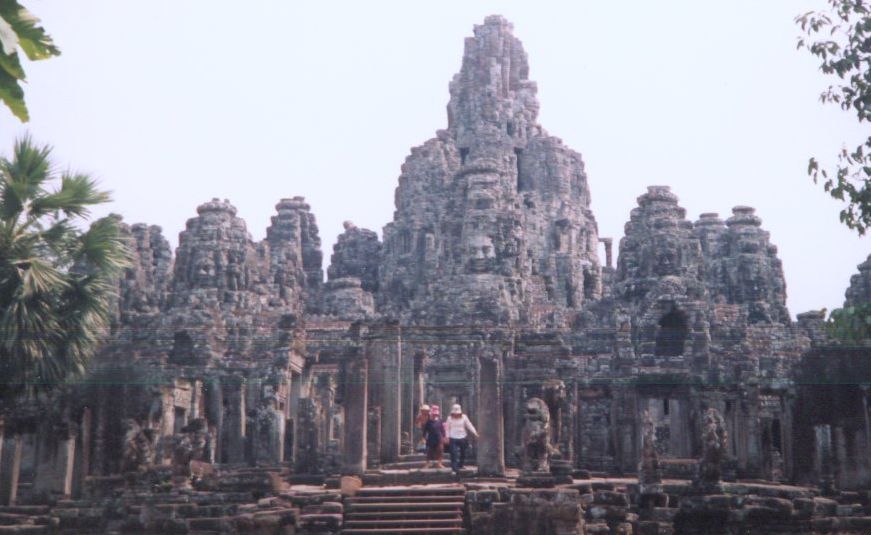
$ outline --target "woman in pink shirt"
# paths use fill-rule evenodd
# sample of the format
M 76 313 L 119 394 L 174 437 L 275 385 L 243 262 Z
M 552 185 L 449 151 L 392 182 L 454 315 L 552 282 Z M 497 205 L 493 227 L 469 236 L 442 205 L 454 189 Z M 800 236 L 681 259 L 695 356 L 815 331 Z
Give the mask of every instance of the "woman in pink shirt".
M 461 406 L 455 403 L 452 407 L 450 416 L 446 419 L 445 424 L 446 429 L 449 440 L 449 450 L 451 461 L 451 468 L 455 474 L 464 467 L 465 456 L 468 445 L 467 434 L 471 433 L 474 437 L 478 438 L 478 434 L 475 428 L 467 416 L 463 414 Z

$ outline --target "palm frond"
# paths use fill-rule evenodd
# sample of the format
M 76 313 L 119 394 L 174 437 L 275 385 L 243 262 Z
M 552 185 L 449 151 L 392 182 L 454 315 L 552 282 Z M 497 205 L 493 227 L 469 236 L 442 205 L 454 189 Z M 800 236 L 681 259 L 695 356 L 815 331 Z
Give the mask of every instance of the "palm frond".
M 12 260 L 18 271 L 21 283 L 20 290 L 20 295 L 22 299 L 28 299 L 34 296 L 51 294 L 65 289 L 69 284 L 65 279 L 62 273 L 42 259 L 34 257 Z
M 64 173 L 61 178 L 61 186 L 57 191 L 34 198 L 29 209 L 29 215 L 35 219 L 51 213 L 62 212 L 68 216 L 89 217 L 89 206 L 109 202 L 111 198 L 108 192 L 100 191 L 95 180 L 84 174 L 72 174 Z
M 7 220 L 18 216 L 32 199 L 40 195 L 43 191 L 43 185 L 51 179 L 52 173 L 50 159 L 51 147 L 47 145 L 41 146 L 36 146 L 30 136 L 26 135 L 15 142 L 12 159 L 0 159 L 0 216 Z
M 132 254 L 126 240 L 121 234 L 116 217 L 108 216 L 95 221 L 86 232 L 81 235 L 78 248 L 73 254 L 74 259 L 89 272 L 101 272 L 111 276 L 117 275 L 120 271 L 129 266 Z
M 60 254 L 68 250 L 72 245 L 77 233 L 75 228 L 70 223 L 68 219 L 61 219 L 52 222 L 51 226 L 39 233 L 39 238 L 56 254 Z

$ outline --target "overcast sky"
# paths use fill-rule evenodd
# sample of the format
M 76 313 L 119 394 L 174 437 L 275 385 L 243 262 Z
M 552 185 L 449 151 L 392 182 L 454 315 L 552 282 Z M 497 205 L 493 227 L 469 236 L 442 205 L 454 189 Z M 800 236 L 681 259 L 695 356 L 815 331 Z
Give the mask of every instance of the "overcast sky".
M 62 49 L 62 57 L 28 65 L 27 99 L 33 120 L 22 127 L 5 108 L 0 109 L 0 154 L 9 154 L 14 138 L 25 132 L 55 147 L 55 156 L 62 165 L 94 174 L 115 196 L 107 211 L 122 213 L 127 221 L 161 225 L 172 246 L 197 205 L 213 197 L 231 199 L 255 239 L 262 239 L 278 199 L 303 194 L 309 201 L 318 219 L 327 260 L 344 219 L 379 232 L 392 219 L 394 190 L 403 160 L 411 149 L 445 127 L 449 80 L 460 67 L 464 39 L 488 14 L 499 13 L 510 19 L 530 58 L 530 77 L 538 82 L 542 125 L 584 156 L 600 235 L 621 238 L 629 212 L 649 184 L 670 184 L 693 221 L 703 212 L 716 211 L 725 219 L 735 204 L 754 205 L 784 262 L 791 313 L 841 305 L 849 278 L 871 251 L 869 238 L 861 239 L 838 223 L 838 206 L 806 177 L 807 159 L 814 154 L 830 161 L 844 141 L 859 143 L 868 133 L 850 115 L 819 103 L 818 94 L 829 83 L 806 52 L 796 50 L 795 14 L 825 5 L 823 0 L 509 2 L 459 0 L 382 2 L 373 0 L 340 2 L 173 0 L 26 0 Z

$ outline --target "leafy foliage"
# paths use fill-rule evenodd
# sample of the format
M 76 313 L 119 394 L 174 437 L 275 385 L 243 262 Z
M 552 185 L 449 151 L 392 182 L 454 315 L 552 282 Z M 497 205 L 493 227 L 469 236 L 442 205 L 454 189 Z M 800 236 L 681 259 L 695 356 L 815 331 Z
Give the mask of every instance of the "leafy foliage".
M 97 219 L 85 232 L 76 224 L 89 217 L 89 207 L 108 201 L 108 193 L 99 190 L 91 178 L 81 174 L 63 173 L 57 177 L 50 162 L 51 148 L 37 146 L 26 137 L 16 142 L 11 159 L 0 158 L 0 378 L 0 401 L 24 394 L 29 395 L 49 391 L 84 372 L 86 365 L 108 327 L 108 316 L 112 301 L 117 293 L 117 277 L 127 264 L 129 253 L 114 217 Z
M 871 303 L 865 303 L 855 306 L 849 306 L 839 309 L 833 310 L 827 322 L 827 328 L 830 335 L 835 339 L 844 343 L 859 345 L 868 344 L 871 340 Z
M 798 48 L 807 50 L 821 60 L 820 68 L 823 73 L 836 76 L 839 80 L 819 95 L 822 102 L 838 104 L 843 110 L 855 113 L 859 122 L 868 122 L 871 118 L 871 3 L 867 0 L 827 0 L 830 8 L 826 11 L 809 12 L 795 18 L 804 33 L 798 42 Z M 822 169 L 816 158 L 810 158 L 808 172 L 817 184 L 822 179 L 824 189 L 834 198 L 847 203 L 840 213 L 840 219 L 847 227 L 855 230 L 862 236 L 871 226 L 871 135 L 852 149 L 844 147 L 838 155 L 838 164 L 831 170 Z
M 59 55 L 60 51 L 54 44 L 51 38 L 39 24 L 39 19 L 15 0 L 0 0 L 0 99 L 21 121 L 26 122 L 30 119 L 24 99 L 24 92 L 20 82 L 25 82 L 26 78 L 19 56 L 19 48 L 29 60 L 33 61 L 45 59 Z

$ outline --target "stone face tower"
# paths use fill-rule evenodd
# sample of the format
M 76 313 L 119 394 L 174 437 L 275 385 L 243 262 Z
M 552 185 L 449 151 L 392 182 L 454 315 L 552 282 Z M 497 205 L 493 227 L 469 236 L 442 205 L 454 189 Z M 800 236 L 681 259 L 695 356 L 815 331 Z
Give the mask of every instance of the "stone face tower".
M 395 220 L 385 227 L 380 302 L 384 311 L 421 324 L 448 325 L 452 324 L 513 325 L 530 321 L 563 326 L 585 301 L 601 295 L 601 273 L 596 252 L 598 238 L 595 220 L 590 210 L 590 196 L 581 156 L 550 135 L 536 122 L 539 105 L 521 42 L 512 35 L 512 26 L 500 16 L 490 16 L 466 41 L 461 70 L 451 82 L 447 130 L 437 132 L 437 137 L 412 150 L 404 165 L 397 190 Z

